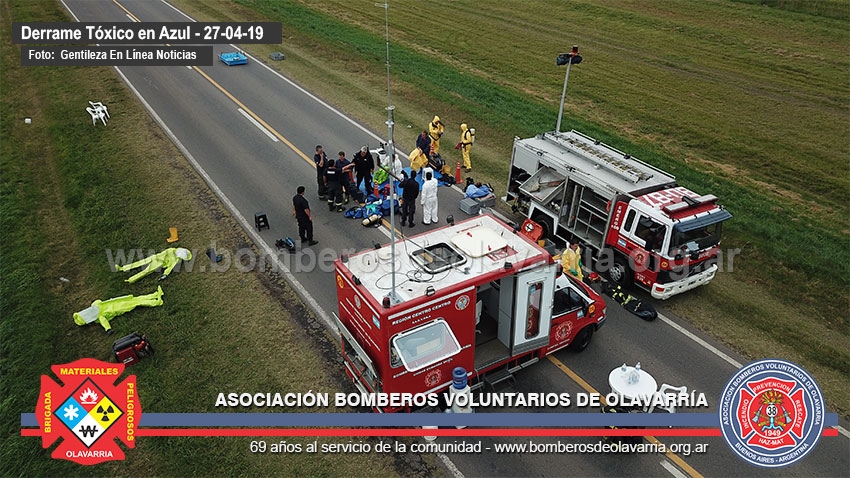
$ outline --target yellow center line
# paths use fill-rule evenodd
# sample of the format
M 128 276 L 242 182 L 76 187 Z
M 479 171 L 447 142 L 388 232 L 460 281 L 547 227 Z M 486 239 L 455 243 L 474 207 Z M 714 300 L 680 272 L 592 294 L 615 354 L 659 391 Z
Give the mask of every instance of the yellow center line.
M 552 355 L 546 357 L 558 368 L 585 390 L 589 393 L 594 393 L 598 394 L 600 393 L 562 362 Z M 674 453 L 666 451 L 665 455 L 673 462 L 689 475 L 694 478 L 700 478 L 704 477 L 680 457 Z M 645 436 L 646 441 L 656 445 L 662 444 L 659 440 L 652 436 Z M 607 405 L 603 394 L 599 394 L 603 404 Z
M 315 162 L 305 154 L 298 148 L 273 128 L 266 122 L 229 92 L 215 81 L 197 66 L 192 66 L 192 68 L 202 75 L 208 81 L 247 113 L 254 119 L 272 133 L 276 137 L 285 144 L 304 160 L 315 168 Z M 126 8 L 119 3 L 118 0 L 113 0 L 113 2 L 135 20 L 140 23 L 142 21 L 134 15 Z
M 116 0 L 113 0 L 113 4 L 114 3 L 120 8 L 129 16 L 135 20 L 137 22 L 141 22 L 141 20 L 133 14 Z
M 214 80 L 202 70 L 196 66 L 191 67 L 202 75 L 205 79 L 218 89 L 253 118 L 262 125 L 281 141 L 284 143 L 304 160 L 309 164 L 315 167 L 313 160 L 306 155 L 286 138 L 279 133 L 266 122 L 223 87 Z

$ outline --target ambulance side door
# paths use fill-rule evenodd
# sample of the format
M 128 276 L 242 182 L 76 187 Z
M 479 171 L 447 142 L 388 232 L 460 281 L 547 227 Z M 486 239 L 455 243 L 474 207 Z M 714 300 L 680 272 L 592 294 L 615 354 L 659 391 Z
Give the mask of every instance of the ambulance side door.
M 548 345 L 555 280 L 555 264 L 550 264 L 517 274 L 515 286 L 515 306 L 513 336 L 511 355 L 516 355 Z

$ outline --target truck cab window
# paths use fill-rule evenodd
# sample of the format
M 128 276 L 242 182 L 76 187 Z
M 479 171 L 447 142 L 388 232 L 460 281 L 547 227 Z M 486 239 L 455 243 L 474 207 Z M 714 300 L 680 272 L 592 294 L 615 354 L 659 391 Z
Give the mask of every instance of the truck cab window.
M 635 229 L 634 236 L 644 241 L 648 248 L 652 246 L 651 242 L 659 231 L 663 231 L 664 227 L 660 224 L 645 216 L 641 216 Z M 663 234 L 662 239 L 663 241 Z
M 555 291 L 553 298 L 553 316 L 556 317 L 576 309 L 584 306 L 585 302 L 575 291 L 570 288 L 564 288 Z
M 633 225 L 634 219 L 636 214 L 634 210 L 629 210 L 629 211 L 624 222 L 623 229 L 621 229 L 625 232 L 631 232 Z

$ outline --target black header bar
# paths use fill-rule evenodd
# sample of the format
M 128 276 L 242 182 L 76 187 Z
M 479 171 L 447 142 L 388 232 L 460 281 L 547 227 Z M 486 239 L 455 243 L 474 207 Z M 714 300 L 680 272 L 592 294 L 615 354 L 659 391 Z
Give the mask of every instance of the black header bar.
M 205 22 L 144 22 L 140 23 L 128 22 L 50 22 L 21 23 L 16 21 L 13 25 L 13 44 L 75 44 L 79 45 L 98 44 L 218 44 L 236 43 L 277 44 L 282 43 L 282 26 L 280 22 L 241 22 L 237 23 Z

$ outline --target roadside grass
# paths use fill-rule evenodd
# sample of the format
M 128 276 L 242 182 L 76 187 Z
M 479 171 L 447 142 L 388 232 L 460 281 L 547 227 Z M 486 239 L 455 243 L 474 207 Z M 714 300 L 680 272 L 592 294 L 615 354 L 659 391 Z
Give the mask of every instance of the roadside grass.
M 564 120 L 567 128 L 576 128 L 675 174 L 681 183 L 699 192 L 716 194 L 735 217 L 724 226 L 724 248 L 741 248 L 732 271 L 723 271 L 709 288 L 664 303 L 751 359 L 771 355 L 770 350 L 787 350 L 824 382 L 829 403 L 844 415 L 850 413 L 850 401 L 844 392 L 850 385 L 848 286 L 850 267 L 846 161 L 850 89 L 846 78 L 848 45 L 842 22 L 811 18 L 799 13 L 721 2 L 676 4 L 674 8 L 625 2 L 593 4 L 571 2 L 569 12 L 544 12 L 562 7 L 542 2 L 499 2 L 485 11 L 464 2 L 431 2 L 427 16 L 419 3 L 400 1 L 390 4 L 392 98 L 396 108 L 396 143 L 408 149 L 435 112 L 448 124 L 441 151 L 451 165 L 460 158 L 452 148 L 459 138 L 458 124 L 465 120 L 478 130 L 473 153 L 474 177 L 491 183 L 503 194 L 513 136 L 527 136 L 554 129 L 564 72 L 555 68 L 553 44 L 566 51 L 559 19 L 566 17 L 587 61 L 572 70 Z M 251 45 L 246 48 L 264 59 L 270 51 L 285 51 L 287 60 L 270 64 L 378 132 L 385 131 L 386 82 L 383 10 L 371 2 L 239 0 L 240 8 L 230 4 L 181 0 L 176 5 L 207 19 L 260 17 L 284 23 L 283 45 Z M 475 35 L 458 33 L 474 23 Z
M 266 274 L 240 272 L 234 266 L 223 272 L 200 272 L 200 265 L 210 265 L 203 251 L 214 241 L 220 251 L 251 247 L 251 242 L 111 68 L 21 68 L 19 47 L 11 44 L 11 21 L 70 21 L 58 2 L 2 1 L 0 47 L 0 132 L 3 142 L 0 151 L 0 228 L 3 246 L 0 267 L 0 422 L 0 468 L 6 474 L 24 476 L 125 475 L 384 476 L 399 474 L 392 457 L 324 454 L 253 455 L 249 450 L 250 438 L 141 438 L 124 462 L 111 462 L 89 468 L 50 458 L 51 450 L 40 449 L 40 438 L 20 437 L 20 414 L 35 410 L 41 375 L 50 374 L 48 366 L 87 357 L 110 361 L 112 341 L 134 331 L 147 332 L 157 353 L 127 371 L 136 375 L 144 413 L 214 412 L 218 392 L 333 392 L 347 389 L 337 367 L 328 363 L 322 352 L 328 337 L 306 332 L 309 315 L 292 291 Z M 193 271 L 183 270 L 158 283 L 155 273 L 134 284 L 124 283 L 127 273 L 111 273 L 105 250 L 165 249 L 169 226 L 179 227 L 180 245 L 194 251 Z M 78 328 L 71 314 L 88 306 L 92 300 L 153 292 L 160 283 L 165 291 L 163 307 L 137 309 L 111 321 L 116 334 L 108 336 L 97 323 Z M 85 109 L 88 99 L 108 105 L 111 116 L 108 126 L 92 125 Z M 23 116 L 32 117 L 32 124 L 24 124 Z

